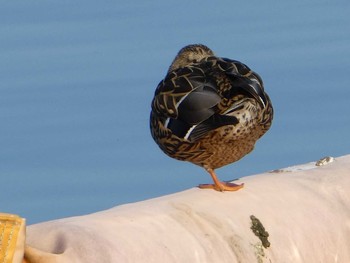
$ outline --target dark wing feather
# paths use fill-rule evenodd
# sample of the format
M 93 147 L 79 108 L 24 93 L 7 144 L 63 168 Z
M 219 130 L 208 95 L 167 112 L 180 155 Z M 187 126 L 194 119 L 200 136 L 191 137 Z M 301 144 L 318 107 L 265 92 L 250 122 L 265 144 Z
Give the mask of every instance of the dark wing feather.
M 179 104 L 177 109 L 178 113 L 178 118 L 171 118 L 168 123 L 167 128 L 171 130 L 174 134 L 181 138 L 185 138 L 187 133 L 192 127 L 201 123 L 213 116 L 216 113 L 214 108 L 221 100 L 221 98 L 215 90 L 209 83 L 205 83 L 198 87 L 183 98 L 183 99 Z M 207 125 L 208 131 L 211 129 Z
M 168 73 L 166 77 L 158 84 L 152 104 L 152 109 L 155 113 L 161 117 L 165 117 L 178 118 L 178 107 L 186 97 L 194 90 L 198 88 L 202 87 L 205 82 L 205 76 L 204 71 L 197 67 L 184 67 L 172 72 Z
M 178 111 L 179 115 L 178 118 L 190 124 L 197 124 L 207 119 L 215 113 L 213 107 L 220 102 L 221 98 L 215 90 L 215 89 L 205 83 L 203 86 L 198 88 L 194 90 L 185 97 L 178 107 Z
M 230 80 L 232 86 L 230 90 L 224 95 L 231 99 L 235 94 L 233 93 L 242 93 L 254 98 L 260 103 L 262 107 L 265 107 L 268 100 L 264 91 L 263 81 L 259 75 L 244 64 L 238 61 L 225 58 L 222 58 L 218 60 L 219 67 L 225 70 L 226 75 Z
M 188 136 L 189 141 L 194 141 L 202 137 L 208 133 L 210 131 L 223 126 L 228 125 L 234 125 L 238 123 L 238 119 L 236 117 L 232 116 L 215 114 L 208 119 L 198 125 L 196 125 Z

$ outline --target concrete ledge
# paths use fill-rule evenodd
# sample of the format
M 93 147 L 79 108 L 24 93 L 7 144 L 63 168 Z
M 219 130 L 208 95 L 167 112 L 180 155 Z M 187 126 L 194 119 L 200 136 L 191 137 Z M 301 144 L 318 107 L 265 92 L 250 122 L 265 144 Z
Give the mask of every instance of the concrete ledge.
M 242 178 L 238 182 L 245 182 L 245 188 L 236 192 L 226 192 L 222 193 L 209 190 L 192 189 L 171 195 L 132 204 L 124 205 L 90 215 L 68 218 L 29 226 L 27 230 L 27 242 L 29 246 L 24 253 L 27 262 L 35 263 L 42 262 L 171 262 L 230 262 L 310 262 L 350 262 L 350 155 L 341 157 L 325 159 L 316 166 L 316 162 Z

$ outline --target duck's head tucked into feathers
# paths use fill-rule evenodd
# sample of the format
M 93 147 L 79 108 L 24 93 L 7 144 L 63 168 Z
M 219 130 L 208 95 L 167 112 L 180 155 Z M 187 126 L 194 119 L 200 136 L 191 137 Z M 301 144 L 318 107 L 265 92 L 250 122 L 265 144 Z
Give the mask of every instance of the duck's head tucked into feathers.
M 273 115 L 273 109 L 269 97 L 266 93 L 261 77 L 244 64 L 238 61 L 215 56 L 212 50 L 201 44 L 187 46 L 181 49 L 173 61 L 165 77 L 159 84 L 156 90 L 152 104 L 150 123 L 152 137 L 163 151 L 171 157 L 181 160 L 189 161 L 205 168 L 213 178 L 215 183 L 214 190 L 230 190 L 238 188 L 226 185 L 218 181 L 213 170 L 220 167 L 239 160 L 253 149 L 255 143 L 271 126 Z
M 175 70 L 189 65 L 195 63 L 197 63 L 203 59 L 210 56 L 214 56 L 214 55 L 213 51 L 206 46 L 201 44 L 192 44 L 194 45 L 190 45 L 186 46 L 180 50 L 169 68 L 168 73 Z

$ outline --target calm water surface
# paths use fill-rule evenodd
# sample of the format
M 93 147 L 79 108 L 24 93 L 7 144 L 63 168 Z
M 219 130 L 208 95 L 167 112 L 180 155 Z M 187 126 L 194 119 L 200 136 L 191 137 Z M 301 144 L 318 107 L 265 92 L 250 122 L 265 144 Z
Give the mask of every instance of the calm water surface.
M 156 1 L 141 3 L 130 1 L 123 3 L 106 2 L 102 5 L 87 1 L 80 5 L 65 1 L 36 1 L 35 3 L 23 2 L 9 2 L 0 4 L 0 186 L 0 211 L 20 214 L 32 223 L 64 217 L 90 213 L 122 204 L 151 198 L 187 189 L 211 180 L 205 171 L 189 163 L 172 160 L 163 154 L 151 139 L 148 126 L 149 110 L 155 87 L 164 76 L 169 65 L 178 50 L 186 44 L 195 43 L 208 44 L 218 55 L 243 61 L 261 75 L 276 111 L 273 127 L 258 143 L 254 152 L 237 163 L 218 170 L 219 177 L 224 181 L 300 163 L 313 161 L 327 155 L 337 156 L 350 153 L 350 91 L 349 87 L 350 63 L 350 1 L 295 1 L 291 2 L 259 1 L 240 2 L 222 1 L 218 4 L 211 1 L 170 2 Z

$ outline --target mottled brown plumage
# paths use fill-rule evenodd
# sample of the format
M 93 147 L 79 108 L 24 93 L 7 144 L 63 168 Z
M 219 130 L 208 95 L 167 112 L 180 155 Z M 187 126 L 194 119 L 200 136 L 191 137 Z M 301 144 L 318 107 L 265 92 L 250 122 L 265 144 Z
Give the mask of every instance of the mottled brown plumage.
M 258 74 L 252 71 L 241 62 L 224 58 L 216 57 L 210 49 L 203 45 L 189 45 L 180 50 L 169 68 L 166 76 L 159 84 L 155 92 L 150 119 L 151 134 L 154 140 L 165 153 L 175 159 L 191 162 L 204 168 L 209 172 L 214 181 L 213 185 L 200 185 L 199 188 L 211 188 L 221 191 L 234 191 L 240 189 L 243 185 L 221 182 L 217 179 L 214 169 L 235 162 L 253 150 L 255 143 L 270 128 L 273 116 L 273 110 L 270 99 L 264 90 L 263 83 Z

